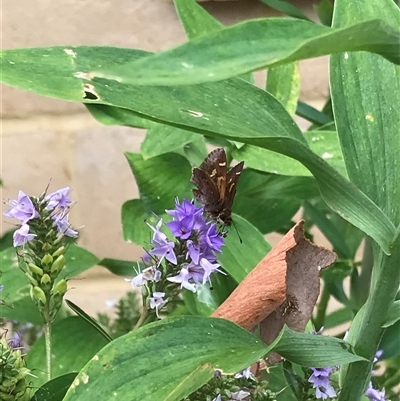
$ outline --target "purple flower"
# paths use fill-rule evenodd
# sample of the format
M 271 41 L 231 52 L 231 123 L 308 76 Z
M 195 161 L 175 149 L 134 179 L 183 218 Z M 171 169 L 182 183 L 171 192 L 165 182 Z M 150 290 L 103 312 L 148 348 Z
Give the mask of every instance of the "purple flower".
M 242 378 L 242 377 L 247 379 L 256 380 L 255 376 L 254 375 L 251 371 L 249 367 L 248 368 L 238 373 L 234 376 L 235 379 Z
M 165 234 L 160 231 L 162 223 L 162 218 L 155 228 L 149 224 L 148 224 L 150 228 L 154 231 L 152 242 L 154 246 L 150 253 L 160 258 L 159 265 L 164 257 L 170 262 L 176 265 L 177 263 L 177 259 L 173 249 L 174 249 L 175 243 L 168 240 Z
M 161 273 L 155 266 L 151 266 L 151 267 L 145 269 L 140 273 L 131 279 L 125 279 L 125 280 L 130 282 L 133 287 L 138 287 L 143 285 L 147 283 L 148 282 L 158 282 L 161 278 Z
M 57 228 L 59 236 L 60 235 L 64 235 L 69 237 L 74 238 L 78 237 L 78 232 L 72 228 L 68 220 L 69 220 L 69 216 L 68 214 L 64 214 L 60 213 L 62 214 L 56 215 L 53 218 L 54 224 Z
M 162 298 L 166 295 L 165 294 L 164 292 L 154 292 L 152 297 L 148 298 L 150 299 L 150 308 L 156 310 L 156 314 L 158 318 L 159 317 L 158 313 L 159 309 L 167 303 L 167 301 Z
M 313 388 L 315 389 L 316 393 L 316 399 L 324 399 L 336 397 L 336 393 L 334 389 L 331 385 L 329 381 L 329 377 L 332 372 L 335 369 L 331 367 L 327 367 L 323 368 L 311 368 L 313 372 L 308 381 L 313 384 Z
M 176 238 L 180 238 L 184 240 L 187 240 L 190 236 L 191 235 L 195 220 L 194 216 L 187 216 L 182 219 L 173 221 L 172 221 L 166 224 L 169 229 L 170 229 L 172 233 Z
M 384 401 L 386 400 L 385 395 L 385 389 L 383 389 L 380 391 L 374 389 L 371 382 L 370 381 L 369 386 L 365 394 L 369 399 L 371 401 Z
M 204 235 L 203 233 L 202 239 L 210 248 L 219 253 L 221 252 L 221 248 L 224 244 L 224 240 L 218 232 L 216 223 L 209 223 L 207 231 Z
M 36 235 L 37 234 L 29 234 L 29 230 L 30 228 L 28 224 L 23 224 L 20 228 L 15 231 L 13 235 L 13 246 L 15 247 L 20 246 L 24 246 L 28 241 L 32 241 Z
M 15 332 L 12 337 L 8 342 L 9 347 L 15 350 L 17 349 L 21 349 L 22 347 L 22 340 L 20 336 L 17 332 Z
M 70 187 L 66 187 L 45 196 L 45 200 L 49 202 L 48 203 L 46 207 L 47 210 L 51 210 L 57 207 L 64 209 L 68 208 L 69 205 L 72 201 L 68 196 L 70 192 Z
M 11 206 L 11 209 L 2 213 L 6 216 L 11 218 L 15 218 L 19 220 L 24 224 L 30 220 L 39 216 L 38 212 L 36 210 L 30 197 L 26 195 L 23 191 L 19 191 L 18 200 L 11 200 L 7 203 Z
M 0 292 L 4 289 L 4 285 L 0 285 Z
M 187 267 L 183 267 L 180 272 L 177 276 L 169 277 L 167 279 L 168 281 L 181 284 L 180 288 L 185 288 L 193 292 L 196 292 L 196 286 L 188 281 L 192 278 L 192 277 Z
M 202 276 L 202 284 L 205 284 L 208 280 L 210 283 L 210 277 L 213 272 L 218 271 L 222 273 L 222 272 L 217 268 L 221 266 L 217 263 L 212 263 L 208 260 L 205 258 L 201 258 L 200 261 L 199 265 L 195 266 L 190 266 L 189 264 L 189 270 L 192 271 L 192 277 L 196 283 L 197 282 L 198 282 L 196 278 L 195 277 L 195 273 L 200 273 Z

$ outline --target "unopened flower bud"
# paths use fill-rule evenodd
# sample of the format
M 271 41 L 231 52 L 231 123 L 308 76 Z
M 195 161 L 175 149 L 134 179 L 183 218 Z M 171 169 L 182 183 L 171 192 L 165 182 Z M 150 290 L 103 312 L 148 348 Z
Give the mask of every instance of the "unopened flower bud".
M 61 307 L 62 301 L 64 296 L 67 291 L 67 282 L 65 279 L 61 279 L 55 286 L 52 292 L 53 293 L 53 297 L 54 305 L 55 309 L 59 309 L 60 305 Z
M 43 265 L 51 265 L 53 261 L 53 257 L 50 254 L 46 253 L 42 259 L 41 261 Z
M 44 272 L 43 271 L 40 267 L 37 266 L 32 263 L 28 263 L 28 267 L 31 273 L 34 274 L 41 276 L 42 276 Z
M 46 291 L 50 289 L 52 284 L 52 281 L 49 275 L 48 274 L 44 274 L 40 280 L 41 288 Z
M 31 284 L 31 285 L 36 286 L 38 286 L 38 281 L 31 276 L 28 272 L 25 272 L 26 277 L 28 278 Z
M 47 251 L 47 252 L 51 250 L 52 249 L 52 245 L 50 243 L 46 242 L 45 242 L 42 247 L 42 250 Z
M 63 296 L 67 291 L 67 282 L 65 279 L 61 279 L 63 280 L 58 281 L 54 287 L 52 293 L 53 291 L 53 295 L 57 295 L 59 294 Z
M 59 247 L 52 255 L 53 257 L 57 257 L 64 254 L 66 250 L 67 249 L 63 246 Z
M 55 273 L 58 274 L 66 264 L 66 260 L 64 255 L 60 255 L 53 263 L 50 270 L 51 273 Z
M 44 292 L 40 287 L 36 286 L 34 286 L 32 292 L 34 299 L 38 301 L 40 303 L 44 305 L 46 304 L 46 297 Z

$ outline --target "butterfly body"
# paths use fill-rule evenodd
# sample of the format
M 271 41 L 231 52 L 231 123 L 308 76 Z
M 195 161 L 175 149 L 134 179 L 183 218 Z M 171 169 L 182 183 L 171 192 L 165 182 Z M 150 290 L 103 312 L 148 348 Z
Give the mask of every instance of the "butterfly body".
M 226 154 L 224 148 L 218 148 L 211 152 L 202 163 L 199 168 L 194 168 L 191 181 L 196 185 L 197 189 L 193 189 L 193 193 L 197 201 L 204 205 L 205 212 L 213 219 L 222 224 L 227 226 L 231 225 L 232 221 L 231 211 L 236 191 L 237 184 L 244 165 L 243 161 L 238 164 L 228 171 Z

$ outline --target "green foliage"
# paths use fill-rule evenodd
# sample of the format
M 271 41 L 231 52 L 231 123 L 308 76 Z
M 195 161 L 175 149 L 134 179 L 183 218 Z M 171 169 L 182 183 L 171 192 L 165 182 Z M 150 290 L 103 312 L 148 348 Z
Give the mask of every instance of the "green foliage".
M 139 189 L 140 198 L 125 201 L 121 214 L 124 239 L 148 248 L 153 233 L 146 223 L 155 227 L 160 218 L 170 219 L 164 210 L 173 208 L 175 198 L 192 198 L 191 168 L 200 165 L 208 153 L 207 145 L 225 146 L 229 158 L 245 162 L 233 208 L 234 227 L 227 230 L 226 244 L 218 260 L 224 272 L 212 276 L 210 285 L 200 286 L 196 293 L 186 291 L 167 303 L 160 315 L 168 318 L 152 323 L 137 293 L 131 291 L 116 304 L 116 318 L 100 313 L 96 321 L 77 305 L 70 305 L 80 317 L 68 317 L 64 309 L 53 327 L 54 380 L 45 382 L 44 339 L 36 340 L 26 359 L 30 369 L 38 372 L 32 383 L 40 387 L 35 396 L 37 400 L 74 401 L 120 399 L 142 400 L 212 400 L 220 389 L 226 397 L 239 386 L 255 387 L 231 377 L 214 378 L 215 368 L 232 375 L 274 350 L 287 360 L 263 373 L 258 389 L 267 389 L 266 398 L 287 401 L 315 399 L 308 367 L 341 366 L 335 385 L 341 389 L 339 400 L 359 400 L 366 390 L 376 349 L 383 349 L 384 373 L 372 379 L 375 388 L 385 387 L 390 397 L 400 382 L 398 336 L 400 326 L 398 297 L 400 248 L 399 111 L 399 8 L 390 0 L 351 0 L 321 1 L 315 7 L 323 26 L 312 22 L 289 1 L 262 0 L 266 4 L 292 17 L 250 20 L 225 28 L 193 0 L 175 0 L 175 8 L 190 41 L 182 45 L 154 55 L 137 49 L 79 46 L 2 50 L 2 82 L 40 94 L 85 104 L 93 117 L 104 124 L 136 127 L 148 129 L 139 153 L 125 153 Z M 348 342 L 333 337 L 296 333 L 285 327 L 275 341 L 268 346 L 252 334 L 227 321 L 209 317 L 272 248 L 263 236 L 271 232 L 287 233 L 300 209 L 309 238 L 318 227 L 339 257 L 335 265 L 322 272 L 323 289 L 312 320 L 317 329 L 351 325 Z M 18 266 L 10 232 L 0 239 L 2 302 L 10 306 L 1 309 L 5 318 L 38 324 L 42 322 L 29 294 L 29 284 Z M 330 54 L 330 87 L 332 100 L 328 99 L 322 112 L 300 101 L 298 60 Z M 62 278 L 70 278 L 98 263 L 118 276 L 135 277 L 136 262 L 108 258 L 101 261 L 83 249 L 71 244 Z M 251 72 L 268 67 L 266 91 L 251 84 Z M 308 131 L 302 133 L 292 118 L 295 113 L 313 124 Z M 330 299 L 335 298 L 341 305 L 337 311 L 327 312 Z M 362 261 L 357 260 L 357 250 L 365 240 Z M 144 301 L 149 295 L 149 285 L 141 288 Z M 142 271 L 148 265 L 136 265 Z

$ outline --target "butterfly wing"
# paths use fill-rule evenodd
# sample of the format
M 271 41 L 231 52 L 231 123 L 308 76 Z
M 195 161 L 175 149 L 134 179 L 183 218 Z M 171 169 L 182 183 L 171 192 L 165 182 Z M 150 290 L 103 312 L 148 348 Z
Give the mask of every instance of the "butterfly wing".
M 226 195 L 224 199 L 224 209 L 231 211 L 235 196 L 237 187 L 237 184 L 244 166 L 244 162 L 242 161 L 235 166 L 229 171 L 227 175 L 226 190 Z

